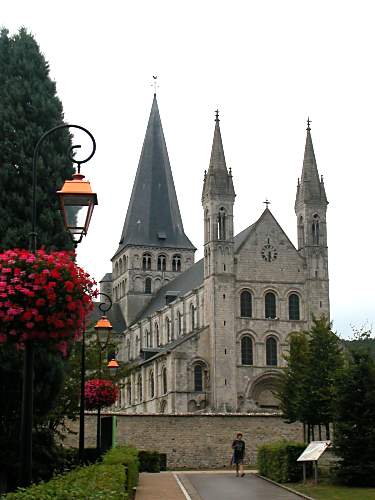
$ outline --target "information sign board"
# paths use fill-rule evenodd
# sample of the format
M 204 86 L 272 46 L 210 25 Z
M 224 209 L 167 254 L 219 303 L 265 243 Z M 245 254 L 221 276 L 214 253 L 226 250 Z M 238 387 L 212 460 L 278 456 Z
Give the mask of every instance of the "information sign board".
M 312 442 L 311 442 L 297 460 L 302 462 L 307 461 L 315 461 L 319 459 L 320 457 L 329 446 L 331 442 L 329 441 L 314 441 Z

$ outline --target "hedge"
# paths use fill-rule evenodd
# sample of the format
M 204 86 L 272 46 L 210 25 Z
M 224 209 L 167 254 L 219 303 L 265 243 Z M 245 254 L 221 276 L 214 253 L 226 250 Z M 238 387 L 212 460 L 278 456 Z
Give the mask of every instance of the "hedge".
M 140 469 L 139 467 L 140 472 L 149 472 L 156 473 L 160 472 L 160 456 L 158 452 L 154 451 L 139 451 L 139 457 Z
M 272 443 L 266 444 L 258 447 L 257 461 L 257 465 L 260 475 L 267 477 L 279 483 L 296 482 L 302 479 L 302 464 L 297 462 L 297 459 L 307 446 L 302 443 L 290 441 L 279 441 Z
M 138 482 L 138 460 L 137 449 L 123 447 L 110 450 L 103 458 L 103 462 L 83 467 L 79 467 L 71 471 L 64 475 L 60 475 L 45 483 L 41 483 L 37 485 L 33 485 L 25 489 L 19 489 L 14 493 L 10 493 L 1 498 L 8 500 L 64 500 L 87 499 L 94 500 L 99 499 L 118 500 L 132 498 L 128 494 Z M 128 475 L 126 478 L 126 465 Z

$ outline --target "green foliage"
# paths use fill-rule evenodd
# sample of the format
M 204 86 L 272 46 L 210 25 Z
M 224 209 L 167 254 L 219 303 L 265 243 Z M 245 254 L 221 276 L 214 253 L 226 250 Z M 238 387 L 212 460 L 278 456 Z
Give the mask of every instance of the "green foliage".
M 23 28 L 11 37 L 4 28 L 0 33 L 0 180 L 2 194 L 0 200 L 0 249 L 16 248 L 28 248 L 28 240 L 31 229 L 32 168 L 33 149 L 37 141 L 44 132 L 63 123 L 63 114 L 62 105 L 56 94 L 56 86 L 49 76 L 49 67 L 36 42 L 32 35 Z M 73 169 L 67 157 L 67 152 L 71 146 L 70 133 L 65 129 L 52 134 L 43 144 L 38 164 L 37 181 L 37 222 L 38 246 L 44 246 L 48 249 L 73 249 L 72 242 L 63 227 L 62 217 L 59 212 L 56 191 L 61 188 L 64 180 L 72 177 Z
M 82 499 L 84 498 L 117 500 L 129 498 L 128 493 L 138 482 L 138 464 L 137 451 L 133 448 L 122 447 L 110 450 L 103 458 L 103 462 L 84 467 L 80 467 L 64 475 L 57 476 L 47 483 L 41 483 L 30 487 L 26 489 L 19 489 L 17 492 L 8 494 L 3 497 L 7 500 L 48 500 L 52 499 L 61 500 Z M 129 477 L 126 477 L 124 464 L 127 468 Z M 128 488 L 125 492 L 125 484 Z
M 304 376 L 308 360 L 308 336 L 303 332 L 293 333 L 290 338 L 290 350 L 289 355 L 285 356 L 288 364 L 286 368 L 280 375 L 278 389 L 278 397 L 280 401 L 280 407 L 284 417 L 288 423 L 294 422 L 300 419 L 302 414 L 305 395 L 304 390 Z
M 302 409 L 302 421 L 312 424 L 328 424 L 333 421 L 335 410 L 336 385 L 338 374 L 344 363 L 344 359 L 339 338 L 331 329 L 331 325 L 325 316 L 319 319 L 314 319 L 313 325 L 309 333 L 309 345 L 307 366 L 305 372 L 304 380 L 305 388 L 305 400 Z
M 282 483 L 302 480 L 302 465 L 296 461 L 297 459 L 306 448 L 306 444 L 289 441 L 280 441 L 267 444 L 258 447 L 257 460 L 257 464 L 260 475 L 267 477 L 277 482 Z
M 295 334 L 291 336 L 290 354 L 287 358 L 289 364 L 281 375 L 279 387 L 277 393 L 284 416 L 290 422 L 299 421 L 312 425 L 318 425 L 323 424 L 327 427 L 334 420 L 336 384 L 338 375 L 344 363 L 344 358 L 339 338 L 331 329 L 331 324 L 324 316 L 319 319 L 314 319 L 312 327 L 310 331 Z
M 334 442 L 336 452 L 341 458 L 338 470 L 338 477 L 343 482 L 355 486 L 375 486 L 375 363 L 369 353 L 362 350 L 358 352 L 354 352 L 348 366 L 343 371 L 338 386 L 337 409 Z
M 138 484 L 139 470 L 139 465 L 138 450 L 132 447 L 115 447 L 110 450 L 104 455 L 103 460 L 103 464 L 110 465 L 117 465 L 121 464 L 127 467 L 127 479 L 126 477 L 128 491 L 131 491 L 133 487 Z
M 156 473 L 160 472 L 160 456 L 158 452 L 154 451 L 139 451 L 140 472 L 149 472 Z

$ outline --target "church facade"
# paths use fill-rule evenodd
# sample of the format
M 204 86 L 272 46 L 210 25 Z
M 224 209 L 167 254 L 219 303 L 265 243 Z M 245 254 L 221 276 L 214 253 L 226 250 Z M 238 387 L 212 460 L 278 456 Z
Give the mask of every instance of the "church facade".
M 202 193 L 202 219 L 204 230 L 204 258 L 194 262 L 195 248 L 184 232 L 156 98 L 155 95 L 131 197 L 118 249 L 112 259 L 112 271 L 101 280 L 101 291 L 111 295 L 115 308 L 121 316 L 123 329 L 117 332 L 119 340 L 118 361 L 130 364 L 131 372 L 124 382 L 118 406 L 122 411 L 133 413 L 239 412 L 273 409 L 278 405 L 273 393 L 277 374 L 285 364 L 284 355 L 288 350 L 288 339 L 291 332 L 309 329 L 313 316 L 329 315 L 329 293 L 326 212 L 328 204 L 323 181 L 319 176 L 308 122 L 305 150 L 301 176 L 298 182 L 295 206 L 298 248 L 294 246 L 267 206 L 258 219 L 239 234 L 234 234 L 233 207 L 236 199 L 231 169 L 226 166 L 218 113 L 216 117 L 210 164 L 204 175 Z

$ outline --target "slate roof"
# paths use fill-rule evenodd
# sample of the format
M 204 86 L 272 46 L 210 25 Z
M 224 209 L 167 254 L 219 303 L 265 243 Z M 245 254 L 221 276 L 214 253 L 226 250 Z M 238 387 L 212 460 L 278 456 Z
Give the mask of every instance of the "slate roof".
M 295 205 L 297 208 L 298 203 L 307 203 L 311 201 L 328 204 L 323 179 L 319 178 L 319 174 L 312 141 L 310 126 L 308 124 L 306 139 L 302 173 L 300 182 L 298 185 Z
M 113 333 L 122 334 L 126 330 L 127 326 L 118 303 L 113 303 L 111 309 L 105 313 L 112 325 L 113 329 Z M 103 313 L 99 310 L 99 302 L 94 302 L 94 308 L 92 312 L 91 312 L 87 321 L 87 327 L 89 327 L 96 324 L 98 320 L 102 317 Z
M 165 140 L 160 117 L 156 96 L 154 95 L 151 111 L 129 205 L 119 245 L 116 254 L 123 248 L 129 245 L 152 246 L 169 248 L 196 249 L 185 234 L 181 217 Z

